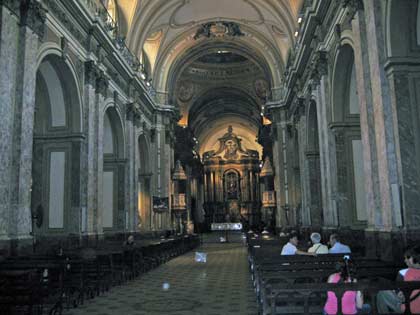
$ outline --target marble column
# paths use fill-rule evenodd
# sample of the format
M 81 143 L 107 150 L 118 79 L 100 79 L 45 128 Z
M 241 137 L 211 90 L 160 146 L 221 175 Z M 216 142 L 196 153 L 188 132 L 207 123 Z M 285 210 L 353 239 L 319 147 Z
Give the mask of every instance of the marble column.
M 411 60 L 408 60 L 409 65 L 398 65 L 394 66 L 389 70 L 390 84 L 393 106 L 397 112 L 398 120 L 399 165 L 402 182 L 402 192 L 404 212 L 404 224 L 407 229 L 418 233 L 420 226 L 420 214 L 419 210 L 420 196 L 420 146 L 419 142 L 420 134 L 420 124 L 418 99 L 420 99 L 420 79 L 411 74 L 407 74 L 407 67 L 414 68 L 411 64 Z M 416 72 L 420 74 L 420 67 L 417 66 Z M 413 117 L 417 117 L 417 120 Z
M 384 231 L 388 231 L 395 227 L 400 226 L 402 222 L 399 191 L 399 182 L 398 175 L 395 137 L 394 128 L 394 109 L 392 108 L 388 77 L 385 72 L 384 62 L 386 61 L 386 44 L 382 13 L 383 0 L 373 0 L 371 1 L 364 1 L 366 26 L 366 38 L 369 45 L 368 51 L 372 93 L 372 101 L 373 105 L 376 148 L 378 164 L 379 182 L 379 188 L 381 203 L 381 212 L 376 214 L 374 219 L 376 228 Z
M 302 193 L 301 204 L 299 213 L 297 214 L 300 218 L 301 222 L 303 226 L 311 226 L 310 189 L 309 169 L 307 164 L 306 153 L 305 155 L 306 150 L 307 136 L 307 120 L 306 111 L 302 109 L 299 121 L 297 125 L 298 130 L 299 152 L 300 177 Z
M 101 71 L 96 79 L 96 96 L 97 108 L 99 109 L 95 118 L 95 129 L 97 137 L 96 159 L 97 163 L 94 167 L 95 172 L 97 175 L 97 184 L 96 188 L 97 192 L 97 208 L 94 226 L 95 233 L 99 235 L 103 234 L 103 211 L 104 207 L 103 202 L 103 186 L 104 164 L 104 118 L 105 110 L 104 110 L 106 98 L 107 98 L 108 82 Z M 117 167 L 114 176 L 118 177 L 119 171 Z M 121 183 L 118 179 L 117 187 Z M 118 222 L 114 222 L 114 226 L 118 224 Z M 117 193 L 117 198 L 119 197 Z M 118 208 L 118 201 L 117 206 Z
M 365 181 L 366 202 L 368 222 L 368 228 L 373 228 L 375 225 L 375 217 L 376 213 L 380 213 L 380 204 L 379 181 L 376 146 L 374 115 L 371 86 L 370 77 L 368 52 L 369 48 L 366 36 L 366 25 L 364 17 L 364 11 L 357 11 L 352 22 L 352 28 L 354 36 L 354 59 L 357 87 L 359 101 L 361 138 L 363 146 L 363 154 Z
M 348 189 L 348 176 L 349 178 L 348 170 L 349 162 L 348 158 L 349 154 L 348 150 L 346 150 L 347 146 L 346 132 L 344 128 L 337 127 L 332 130 L 335 136 L 335 141 L 337 173 L 337 182 L 336 199 L 339 223 L 340 226 L 350 226 L 352 222 L 352 216 L 351 218 L 352 209 L 350 209 L 351 203 L 349 199 L 351 195 Z
M 312 93 L 317 105 L 317 116 L 319 135 L 319 141 L 321 176 L 321 182 L 322 198 L 324 225 L 325 228 L 335 228 L 338 224 L 338 219 L 336 198 L 337 192 L 337 170 L 335 151 L 335 138 L 329 126 L 328 117 L 331 117 L 330 92 L 330 86 L 327 73 L 324 73 L 315 87 Z
M 18 14 L 19 8 L 15 8 L 15 13 L 7 7 L 0 5 L 0 21 L 1 25 L 0 30 L 0 38 L 1 42 L 0 49 L 0 123 L 0 134 L 1 138 L 0 145 L 0 240 L 8 240 L 11 226 L 9 220 L 11 215 L 10 211 L 11 183 L 12 158 L 13 134 L 15 104 L 16 80 L 9 80 L 15 77 L 17 70 L 17 61 L 18 41 L 20 31 Z
M 286 123 L 287 125 L 286 109 L 284 107 L 273 109 L 273 115 L 274 133 L 275 131 L 273 146 L 273 165 L 275 169 L 274 186 L 275 186 L 277 207 L 276 220 L 276 227 L 285 227 L 289 225 L 289 223 L 286 216 L 285 205 L 288 205 L 287 178 L 287 160 L 285 159 L 286 155 Z
M 1 6 L 1 44 L 0 51 L 1 81 L 0 86 L 1 108 L 0 129 L 2 136 L 1 159 L 0 185 L 1 203 L 4 208 L 0 208 L 1 218 L 9 221 L 0 223 L 0 237 L 6 239 L 10 238 L 21 239 L 28 239 L 32 230 L 31 219 L 31 183 L 33 134 L 37 61 L 37 54 L 40 41 L 44 33 L 46 14 L 40 3 L 33 1 L 25 2 L 8 2 L 9 7 Z
M 97 144 L 96 118 L 98 115 L 98 110 L 96 100 L 95 86 L 96 74 L 96 66 L 93 61 L 85 62 L 85 91 L 84 95 L 85 111 L 85 129 L 87 132 L 87 139 L 86 160 L 83 164 L 87 175 L 86 185 L 81 191 L 87 191 L 86 200 L 86 207 L 85 214 L 80 217 L 86 221 L 82 223 L 82 232 L 88 234 L 93 234 L 95 227 L 95 220 L 98 207 L 97 200 L 97 183 L 98 179 L 95 167 L 97 164 L 97 152 L 98 142 Z
M 127 214 L 125 218 L 129 222 L 125 222 L 125 226 L 124 228 L 131 232 L 135 232 L 138 228 L 136 225 L 137 209 L 136 204 L 137 188 L 138 178 L 136 170 L 136 155 L 138 146 L 136 142 L 136 136 L 135 125 L 139 123 L 139 118 L 141 117 L 136 117 L 134 113 L 130 112 L 127 108 L 126 119 L 126 126 L 125 130 L 126 134 L 126 152 L 127 162 L 125 166 L 126 180 L 125 187 L 126 185 L 125 194 L 125 211 Z M 127 104 L 126 108 L 130 107 L 131 104 Z M 145 223 L 147 222 L 145 218 Z
M 320 161 L 318 152 L 306 152 L 306 158 L 309 176 L 309 184 L 310 202 L 309 204 L 310 210 L 311 226 L 321 227 L 323 223 L 322 216 L 322 212 L 320 178 Z

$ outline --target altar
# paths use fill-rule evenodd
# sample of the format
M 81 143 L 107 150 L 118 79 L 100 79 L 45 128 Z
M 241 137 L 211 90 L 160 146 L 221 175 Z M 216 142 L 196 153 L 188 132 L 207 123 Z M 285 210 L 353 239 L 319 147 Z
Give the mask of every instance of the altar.
M 211 226 L 211 230 L 214 231 L 220 231 L 223 236 L 221 236 L 221 238 L 224 237 L 225 242 L 229 242 L 229 237 L 228 239 L 229 233 L 229 231 L 241 231 L 243 226 L 242 225 L 241 223 L 231 223 L 225 222 L 227 223 L 212 223 Z

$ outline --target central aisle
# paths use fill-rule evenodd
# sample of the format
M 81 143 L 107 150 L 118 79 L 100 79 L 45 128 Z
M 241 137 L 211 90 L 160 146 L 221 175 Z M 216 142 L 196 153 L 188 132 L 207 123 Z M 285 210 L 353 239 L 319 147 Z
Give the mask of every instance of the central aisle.
M 106 296 L 102 296 L 86 302 L 84 306 L 70 311 L 71 315 L 91 314 L 98 315 L 111 315 L 115 314 L 132 315 L 224 315 L 232 314 L 247 315 L 256 315 L 257 311 L 255 295 L 252 288 L 248 267 L 246 247 L 240 243 L 230 243 L 226 244 L 214 243 L 205 244 L 197 250 L 208 253 L 207 263 L 198 263 L 194 261 L 194 252 L 188 253 L 173 260 L 147 273 L 134 281 L 112 289 Z M 163 289 L 163 283 L 168 283 L 170 287 L 167 291 Z

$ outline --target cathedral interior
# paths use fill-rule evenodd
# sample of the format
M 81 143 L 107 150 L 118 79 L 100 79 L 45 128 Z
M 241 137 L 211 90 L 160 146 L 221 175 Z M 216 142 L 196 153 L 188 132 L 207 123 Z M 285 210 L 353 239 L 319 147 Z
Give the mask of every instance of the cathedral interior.
M 420 243 L 420 0 L 0 0 L 0 314 L 29 314 L 1 298 L 11 285 L 34 269 L 45 278 L 45 270 L 56 270 L 40 257 L 70 257 L 77 252 L 88 256 L 96 251 L 96 263 L 113 275 L 132 280 L 142 273 L 132 298 L 115 307 L 125 289 L 111 289 L 110 305 L 83 304 L 84 291 L 72 302 L 66 290 L 66 300 L 48 314 L 242 314 L 282 314 L 274 307 L 267 313 L 258 306 L 247 264 L 247 247 L 241 245 L 243 232 L 249 248 L 253 233 L 267 232 L 279 244 L 270 251 L 281 253 L 280 239 L 294 230 L 304 242 L 312 232 L 319 232 L 325 242 L 333 232 L 364 257 L 399 264 L 406 248 Z M 129 265 L 126 251 L 119 270 L 116 248 L 131 235 L 142 251 L 133 251 Z M 187 267 L 198 247 L 210 254 L 206 273 Z M 218 244 L 215 229 L 228 229 L 226 223 L 241 223 L 242 232 L 233 232 L 229 244 Z M 166 277 L 183 290 L 181 277 L 190 283 L 187 298 L 160 286 Z M 232 280 L 220 289 L 214 276 Z M 208 291 L 201 291 L 199 282 L 214 281 Z M 108 270 L 98 257 L 114 259 Z M 188 298 L 200 290 L 204 300 Z M 166 309 L 157 300 L 168 298 Z M 37 313 L 31 308 L 31 314 L 46 314 L 48 307 Z M 66 289 L 65 274 L 59 282 Z M 111 287 L 118 277 L 111 276 Z M 227 296 L 218 296 L 223 288 Z

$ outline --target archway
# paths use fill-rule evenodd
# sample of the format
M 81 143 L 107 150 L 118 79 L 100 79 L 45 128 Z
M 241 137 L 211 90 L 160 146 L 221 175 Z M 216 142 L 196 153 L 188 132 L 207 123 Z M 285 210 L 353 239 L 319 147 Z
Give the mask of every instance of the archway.
M 153 227 L 152 221 L 152 217 L 151 190 L 151 184 L 152 172 L 150 171 L 149 154 L 149 146 L 145 134 L 141 134 L 138 139 L 138 157 L 139 155 L 137 166 L 138 164 L 138 210 L 139 222 L 138 226 L 142 229 L 149 230 Z
M 102 225 L 105 233 L 107 232 L 124 229 L 124 224 L 126 220 L 124 195 L 125 166 L 124 153 L 124 138 L 121 119 L 119 114 L 115 107 L 111 106 L 106 109 L 103 118 L 103 167 L 102 190 Z
M 331 127 L 335 135 L 336 145 L 337 175 L 337 185 L 336 200 L 338 207 L 339 222 L 340 226 L 359 227 L 366 226 L 367 214 L 366 197 L 364 191 L 364 176 L 363 153 L 360 126 L 360 112 L 356 81 L 353 49 L 350 45 L 346 44 L 339 48 L 337 53 L 333 75 L 332 116 Z
M 80 154 L 82 146 L 81 127 L 81 107 L 79 93 L 74 75 L 69 65 L 61 58 L 55 55 L 47 55 L 40 64 L 37 72 L 36 85 L 33 146 L 31 207 L 33 215 L 37 217 L 34 227 L 34 233 L 59 233 L 78 232 L 79 228 L 80 194 Z

